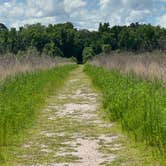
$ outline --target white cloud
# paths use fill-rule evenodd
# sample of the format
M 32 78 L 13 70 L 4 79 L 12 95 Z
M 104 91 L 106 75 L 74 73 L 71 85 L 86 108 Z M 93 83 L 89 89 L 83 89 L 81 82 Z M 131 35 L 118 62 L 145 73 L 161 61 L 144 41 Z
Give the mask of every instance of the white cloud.
M 98 28 L 99 22 L 103 21 L 102 20 L 102 18 L 98 11 L 94 10 L 90 12 L 87 10 L 81 10 L 78 12 L 73 12 L 70 16 L 71 21 L 76 25 L 79 29 L 86 28 L 90 30 L 94 30 Z
M 130 24 L 132 22 L 144 22 L 146 17 L 152 13 L 148 10 L 131 10 L 131 12 L 130 12 L 128 17 L 127 17 L 125 22 L 127 23 L 125 24 Z
M 156 24 L 159 25 L 160 25 L 166 28 L 166 14 L 162 15 L 162 16 L 157 18 L 157 20 Z
M 24 7 L 23 9 L 22 5 L 18 4 L 16 6 L 15 2 L 6 2 L 2 4 L 0 4 L 0 15 L 1 19 L 4 18 L 8 21 L 9 20 L 14 17 L 16 18 L 21 16 L 24 15 Z
M 36 1 L 32 0 L 26 0 L 26 4 L 27 4 L 26 10 L 25 10 L 27 18 L 28 16 L 30 17 L 41 16 L 45 17 L 48 16 L 52 16 L 61 14 L 65 12 L 64 9 L 63 1 L 55 0 L 34 0 Z
M 110 1 L 111 0 L 100 0 L 99 5 L 100 3 L 101 9 L 104 9 L 109 5 Z
M 84 7 L 86 4 L 86 2 L 82 0 L 73 0 L 75 1 L 71 0 L 64 0 L 64 5 L 65 11 L 71 13 L 69 12 L 73 12 L 73 10 L 79 10 L 79 8 Z
M 100 0 L 99 5 L 100 5 L 100 9 L 104 12 L 118 12 L 116 11 L 120 8 L 123 8 L 123 1 L 121 0 Z
M 10 2 L 5 2 L 4 5 L 5 8 L 11 8 L 12 6 Z
M 134 10 L 140 10 L 149 9 L 153 8 L 154 2 L 154 0 L 138 0 L 140 1 L 136 0 L 122 0 L 123 4 L 125 7 L 126 8 Z
M 32 18 L 23 20 L 19 20 L 15 22 L 10 26 L 12 27 L 16 27 L 17 29 L 21 26 L 28 24 L 32 24 L 39 23 L 46 24 L 44 25 L 51 24 L 52 23 L 53 25 L 56 21 L 56 17 L 44 17 L 40 18 Z
M 110 25 L 119 24 L 129 24 L 132 22 L 145 22 L 149 23 L 148 20 L 150 21 L 157 20 L 157 23 L 165 27 L 166 4 L 166 0 L 105 0 L 98 0 L 98 3 L 93 5 L 93 0 L 89 3 L 89 0 L 29 0 L 14 0 L 0 3 L 0 21 L 8 25 L 17 27 L 27 23 L 29 24 L 33 23 L 40 22 L 47 25 L 49 23 L 56 23 L 70 21 L 74 23 L 77 27 L 81 28 L 96 29 L 99 22 L 110 22 Z M 94 3 L 97 2 L 97 0 L 94 0 Z M 150 22 L 154 24 L 156 22 Z
M 155 6 L 156 1 L 157 1 L 157 3 L 162 0 L 159 0 L 119 0 L 100 0 L 99 3 L 101 14 L 104 21 L 109 21 L 111 25 L 118 24 L 120 25 L 127 24 L 127 25 L 133 22 L 148 23 L 150 23 L 151 20 L 147 21 L 152 17 L 156 17 L 157 14 L 159 14 L 159 8 Z M 152 24 L 155 22 L 151 22 Z M 161 8 L 161 5 L 160 6 Z

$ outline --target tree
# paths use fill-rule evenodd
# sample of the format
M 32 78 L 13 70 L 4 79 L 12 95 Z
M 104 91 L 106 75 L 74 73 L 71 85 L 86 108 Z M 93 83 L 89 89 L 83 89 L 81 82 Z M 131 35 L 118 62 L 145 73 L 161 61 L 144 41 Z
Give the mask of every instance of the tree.
M 111 49 L 111 46 L 108 44 L 104 44 L 102 47 L 102 51 L 107 54 L 110 53 Z
M 110 31 L 110 27 L 109 23 L 103 23 L 105 24 L 100 23 L 99 26 L 98 32 L 99 31 L 101 33 L 105 32 L 109 32 Z
M 0 31 L 3 30 L 8 30 L 8 28 L 2 23 L 0 23 Z
M 17 38 L 18 37 L 17 34 L 16 28 L 11 28 L 11 29 L 8 34 L 7 45 L 7 51 L 11 52 L 15 54 L 19 51 L 18 45 L 19 45 Z
M 18 31 L 14 28 L 8 29 L 4 24 L 0 23 L 0 53 L 4 54 L 8 52 L 15 54 L 19 52 L 25 51 L 30 48 L 35 48 L 41 55 L 43 51 L 51 56 L 63 56 L 68 58 L 72 57 L 76 58 L 78 63 L 81 63 L 94 55 L 99 54 L 103 51 L 107 53 L 111 50 L 142 51 L 151 51 L 156 49 L 165 50 L 166 48 L 166 29 L 159 26 L 154 26 L 147 24 L 132 23 L 128 26 L 116 26 L 110 27 L 109 23 L 100 23 L 99 26 L 98 31 L 90 31 L 85 29 L 81 30 L 76 29 L 71 22 L 66 22 L 68 23 L 56 24 L 54 25 L 50 24 L 47 26 L 42 25 L 39 23 L 31 25 L 27 25 L 20 27 Z
M 166 33 L 164 37 L 164 35 L 162 36 L 158 39 L 159 49 L 162 50 L 166 50 Z
M 93 50 L 93 48 L 89 47 L 85 47 L 82 54 L 83 56 L 83 61 L 84 63 L 88 61 L 89 59 L 93 59 L 92 58 L 95 54 Z
M 0 53 L 3 54 L 7 52 L 8 42 L 7 44 L 8 38 L 8 29 L 1 29 L 0 32 Z
M 44 47 L 43 52 L 44 53 L 48 55 L 53 57 L 58 56 L 64 57 L 62 56 L 64 56 L 61 50 L 57 47 L 55 45 L 52 41 L 51 43 L 47 43 Z

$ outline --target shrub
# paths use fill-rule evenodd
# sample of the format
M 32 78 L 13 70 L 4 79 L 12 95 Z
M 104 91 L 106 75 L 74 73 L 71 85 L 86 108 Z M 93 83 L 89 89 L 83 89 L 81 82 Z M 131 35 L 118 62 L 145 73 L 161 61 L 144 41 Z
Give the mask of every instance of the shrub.
M 102 47 L 102 51 L 107 54 L 110 53 L 111 49 L 111 46 L 108 44 L 104 44 Z
M 83 56 L 83 61 L 84 63 L 88 61 L 89 59 L 93 59 L 92 58 L 95 54 L 92 47 L 85 47 L 82 54 Z
M 31 56 L 35 56 L 39 55 L 39 53 L 37 49 L 35 48 L 37 47 L 31 47 L 33 46 L 30 47 L 26 50 L 24 55 Z
M 52 41 L 51 43 L 47 43 L 44 47 L 43 52 L 44 53 L 48 55 L 53 57 L 58 56 L 64 57 L 63 56 L 63 52 L 57 47 L 55 45 Z

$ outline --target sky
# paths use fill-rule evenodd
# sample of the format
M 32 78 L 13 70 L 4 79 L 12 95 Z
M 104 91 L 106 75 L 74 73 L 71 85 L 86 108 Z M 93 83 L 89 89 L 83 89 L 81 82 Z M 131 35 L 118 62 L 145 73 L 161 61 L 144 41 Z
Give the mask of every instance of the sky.
M 155 25 L 159 25 L 162 27 L 166 27 L 166 0 L 0 0 L 0 22 L 3 23 L 10 28 L 11 27 L 16 27 L 17 29 L 21 26 L 28 24 L 41 23 L 44 25 L 60 23 L 63 23 L 68 21 L 73 23 L 76 28 L 80 29 L 84 29 L 95 30 L 98 28 L 99 22 L 109 22 L 110 26 L 117 25 L 128 25 L 133 22 L 148 23 Z

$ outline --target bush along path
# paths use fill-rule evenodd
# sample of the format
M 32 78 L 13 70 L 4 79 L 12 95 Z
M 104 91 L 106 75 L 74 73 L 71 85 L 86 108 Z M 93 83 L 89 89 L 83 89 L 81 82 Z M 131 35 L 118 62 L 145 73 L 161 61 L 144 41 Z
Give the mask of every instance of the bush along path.
M 89 77 L 83 73 L 83 68 L 80 67 L 73 71 L 72 72 L 64 86 L 58 93 L 57 95 L 53 95 L 48 98 L 45 107 L 43 108 L 35 126 L 30 130 L 24 142 L 24 144 L 17 148 L 13 154 L 14 162 L 10 165 L 19 166 L 79 166 L 120 165 L 138 165 L 146 163 L 148 160 L 144 154 L 140 154 L 135 147 L 131 145 L 127 138 L 118 133 L 114 124 L 103 120 L 101 112 L 101 108 L 100 104 L 101 96 L 92 86 Z

